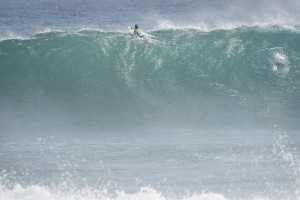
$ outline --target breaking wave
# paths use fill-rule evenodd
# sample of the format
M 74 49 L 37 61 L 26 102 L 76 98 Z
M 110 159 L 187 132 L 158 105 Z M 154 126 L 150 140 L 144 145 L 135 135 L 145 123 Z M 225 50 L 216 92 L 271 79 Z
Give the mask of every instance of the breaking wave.
M 28 39 L 8 39 L 0 42 L 0 103 L 2 128 L 9 129 L 13 126 L 40 126 L 54 124 L 74 123 L 85 126 L 109 126 L 145 124 L 150 125 L 156 124 L 183 125 L 190 124 L 198 126 L 214 125 L 231 126 L 261 124 L 299 124 L 300 114 L 299 108 L 300 100 L 299 85 L 300 36 L 298 32 L 276 27 L 263 28 L 253 27 L 243 27 L 233 29 L 205 32 L 194 29 L 163 29 L 145 33 L 148 41 L 135 40 L 130 33 L 104 32 L 93 30 L 84 30 L 72 33 L 51 31 L 34 35 Z

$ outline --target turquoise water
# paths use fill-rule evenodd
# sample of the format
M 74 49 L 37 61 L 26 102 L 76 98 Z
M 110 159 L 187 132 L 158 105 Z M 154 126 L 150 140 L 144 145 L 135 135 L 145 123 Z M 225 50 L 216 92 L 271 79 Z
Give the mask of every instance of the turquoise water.
M 13 0 L 8 2 L 0 2 L 0 200 L 33 200 L 37 199 L 54 200 L 188 200 L 292 200 L 299 199 L 300 140 L 299 135 L 300 109 L 300 64 L 299 3 L 292 1 L 196 1 L 137 1 L 133 0 L 119 1 L 72 0 L 64 1 L 27 1 Z M 136 39 L 126 28 L 138 23 L 147 41 Z
M 276 124 L 298 127 L 299 121 L 299 74 L 298 63 L 300 58 L 298 45 L 300 38 L 298 33 L 274 28 L 270 31 L 257 28 L 246 28 L 205 32 L 194 30 L 161 30 L 147 33 L 152 42 L 148 44 L 134 40 L 128 33 L 107 33 L 95 31 L 83 31 L 75 33 L 55 32 L 39 34 L 25 40 L 5 40 L 0 43 L 1 53 L 1 89 L 3 110 L 7 115 L 3 116 L 3 127 L 11 128 L 11 121 L 20 121 L 21 125 L 31 123 L 35 126 L 48 121 L 40 122 L 41 117 L 60 123 L 75 123 L 80 126 L 102 127 L 163 126 L 201 126 L 218 126 L 223 128 L 239 126 L 251 126 L 255 125 L 270 126 Z M 278 62 L 284 64 L 284 69 L 273 71 L 272 66 Z M 36 116 L 29 116 L 35 111 Z
M 269 199 L 294 199 L 298 197 L 299 135 L 299 64 L 299 33 L 274 27 L 266 29 L 256 27 L 206 32 L 195 30 L 161 30 L 147 33 L 148 43 L 135 39 L 128 33 L 89 31 L 82 31 L 74 33 L 62 32 L 53 32 L 38 34 L 23 40 L 15 39 L 5 40 L 0 43 L 1 80 L 1 191 L 0 196 L 4 199 L 34 199 L 38 198 L 59 199 L 194 199 Z M 285 67 L 274 71 L 273 66 L 279 62 Z

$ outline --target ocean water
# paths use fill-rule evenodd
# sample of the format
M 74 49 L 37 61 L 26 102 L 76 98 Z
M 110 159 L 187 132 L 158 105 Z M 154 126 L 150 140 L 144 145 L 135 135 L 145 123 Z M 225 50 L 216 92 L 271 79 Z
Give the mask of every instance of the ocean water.
M 231 0 L 143 1 L 127 0 L 121 1 L 85 0 L 36 0 L 30 1 L 13 0 L 0 2 L 0 199 L 7 200 L 241 200 L 300 200 L 300 4 L 296 1 L 253 1 Z M 146 39 L 136 39 L 127 27 L 138 23 Z

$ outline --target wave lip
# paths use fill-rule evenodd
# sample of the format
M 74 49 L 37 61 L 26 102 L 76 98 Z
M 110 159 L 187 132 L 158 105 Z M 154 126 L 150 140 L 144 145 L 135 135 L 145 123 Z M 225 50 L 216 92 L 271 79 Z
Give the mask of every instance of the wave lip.
M 215 24 L 211 24 L 202 22 L 196 23 L 177 23 L 170 20 L 159 20 L 155 23 L 157 24 L 154 29 L 155 30 L 187 30 L 191 29 L 198 30 L 206 32 L 209 32 L 217 30 L 233 30 L 242 28 L 245 29 L 253 29 L 268 31 L 274 31 L 285 30 L 300 33 L 300 24 L 296 24 L 280 23 L 272 22 L 242 23 L 229 21 L 227 22 L 225 21 L 219 22 Z
M 244 31 L 251 30 L 267 32 L 272 32 L 287 31 L 296 33 L 300 33 L 300 24 L 291 24 L 269 23 L 255 23 L 251 24 L 237 23 L 227 22 L 229 23 L 221 23 L 213 26 L 205 23 L 187 23 L 185 24 L 173 22 L 170 20 L 159 20 L 154 27 L 150 28 L 143 29 L 143 33 L 151 37 L 150 33 L 158 31 L 169 30 L 183 30 L 181 31 L 195 30 L 205 32 L 211 32 L 221 30 L 227 31 L 246 30 Z M 75 28 L 67 30 L 60 28 L 46 28 L 48 27 L 38 29 L 33 32 L 29 33 L 21 33 L 14 31 L 7 31 L 0 35 L 0 42 L 2 41 L 15 39 L 18 40 L 25 40 L 34 39 L 38 35 L 50 33 L 75 34 L 79 34 L 85 32 L 112 33 L 110 34 L 126 34 L 130 33 L 126 27 L 121 27 L 117 29 L 105 29 L 100 27 L 86 26 L 88 27 Z

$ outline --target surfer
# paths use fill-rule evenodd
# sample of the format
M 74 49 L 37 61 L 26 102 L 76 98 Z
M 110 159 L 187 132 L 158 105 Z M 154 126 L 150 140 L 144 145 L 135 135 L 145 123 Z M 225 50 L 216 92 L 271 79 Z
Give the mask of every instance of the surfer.
M 128 27 L 130 30 L 134 30 L 135 39 L 136 38 L 138 38 L 145 43 L 150 44 L 148 43 L 152 43 L 150 39 L 149 38 L 144 36 L 138 27 L 137 23 L 134 27 L 132 27 L 128 26 Z
M 135 30 L 134 31 L 135 37 L 139 37 L 143 38 L 144 37 L 139 29 L 137 24 L 133 27 L 130 28 Z

